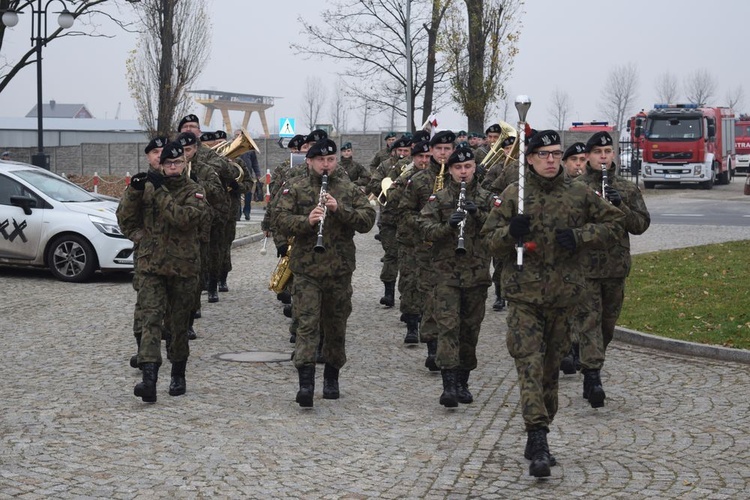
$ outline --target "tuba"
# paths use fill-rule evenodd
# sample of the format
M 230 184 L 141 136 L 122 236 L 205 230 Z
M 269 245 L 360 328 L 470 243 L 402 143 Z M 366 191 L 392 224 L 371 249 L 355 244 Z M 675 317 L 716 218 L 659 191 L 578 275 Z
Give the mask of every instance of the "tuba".
M 269 289 L 275 293 L 279 294 L 283 291 L 292 275 L 292 272 L 289 265 L 290 263 L 290 257 L 294 241 L 294 237 L 288 240 L 288 245 L 286 254 L 280 258 L 270 278 Z
M 489 151 L 480 164 L 483 167 L 489 167 L 496 163 L 501 158 L 504 153 L 501 146 L 502 142 L 509 137 L 515 137 L 516 141 L 513 149 L 517 151 L 516 146 L 518 142 L 518 134 L 515 128 L 514 128 L 509 124 L 501 120 L 499 124 L 501 128 L 501 134 L 499 139 L 494 143 Z
M 231 142 L 225 141 L 211 147 L 218 155 L 233 160 L 245 153 L 252 150 L 259 152 L 259 148 L 243 127 L 239 134 Z M 244 169 L 232 160 L 231 164 L 238 170 L 238 174 L 235 179 L 239 184 L 244 178 Z

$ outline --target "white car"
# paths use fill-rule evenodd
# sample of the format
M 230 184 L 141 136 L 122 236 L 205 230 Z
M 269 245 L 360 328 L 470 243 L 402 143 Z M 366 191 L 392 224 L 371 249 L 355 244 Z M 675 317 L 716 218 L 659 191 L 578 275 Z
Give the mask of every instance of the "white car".
M 8 161 L 0 161 L 0 265 L 12 265 L 46 267 L 60 280 L 71 282 L 87 281 L 97 271 L 130 271 L 133 267 L 133 244 L 120 231 L 116 218 L 117 202 L 102 199 L 59 176 L 44 169 L 23 163 Z

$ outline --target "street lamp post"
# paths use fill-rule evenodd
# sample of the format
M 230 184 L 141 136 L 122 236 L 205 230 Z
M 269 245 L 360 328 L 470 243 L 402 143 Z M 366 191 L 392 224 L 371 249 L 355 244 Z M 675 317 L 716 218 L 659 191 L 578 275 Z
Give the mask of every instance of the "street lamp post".
M 32 156 L 32 164 L 50 170 L 48 155 L 44 154 L 43 137 L 43 109 L 42 86 L 42 48 L 47 42 L 47 10 L 53 1 L 59 1 L 64 6 L 57 19 L 59 27 L 67 29 L 73 25 L 75 18 L 74 14 L 69 11 L 63 0 L 49 0 L 42 9 L 42 0 L 37 0 L 37 7 L 31 2 L 32 17 L 32 24 L 31 43 L 35 46 L 37 73 L 37 118 L 38 148 L 37 153 Z M 2 16 L 2 21 L 5 26 L 11 28 L 18 24 L 18 14 L 23 11 L 6 10 Z

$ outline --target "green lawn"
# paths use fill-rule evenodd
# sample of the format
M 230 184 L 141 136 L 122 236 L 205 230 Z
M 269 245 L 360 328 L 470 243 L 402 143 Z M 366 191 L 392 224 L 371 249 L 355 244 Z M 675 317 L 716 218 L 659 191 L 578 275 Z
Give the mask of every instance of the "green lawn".
M 618 325 L 647 333 L 676 339 L 735 348 L 750 349 L 750 240 L 673 250 L 633 256 L 633 264 L 626 286 L 625 301 Z

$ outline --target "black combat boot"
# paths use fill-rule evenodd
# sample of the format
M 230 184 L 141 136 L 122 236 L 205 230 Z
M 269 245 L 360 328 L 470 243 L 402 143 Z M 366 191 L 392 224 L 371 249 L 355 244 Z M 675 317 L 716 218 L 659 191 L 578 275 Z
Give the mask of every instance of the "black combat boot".
M 393 307 L 395 303 L 395 282 L 383 282 L 385 290 L 384 295 L 380 300 L 380 304 L 381 304 L 387 307 Z
M 291 295 L 289 291 L 284 289 L 281 293 L 277 294 L 277 300 L 281 301 L 283 305 L 284 304 L 291 304 Z
M 588 400 L 592 407 L 593 408 L 603 407 L 606 395 L 603 389 L 600 377 L 600 370 L 594 369 L 584 369 L 582 373 L 584 374 L 583 397 Z
M 468 382 L 470 374 L 470 370 L 464 369 L 457 369 L 457 399 L 459 403 L 465 404 L 469 404 L 473 402 L 473 396 L 468 389 Z
M 496 299 L 492 307 L 494 311 L 502 311 L 506 305 L 505 300 L 501 298 L 501 292 L 500 285 L 496 284 L 494 285 L 495 291 Z
M 440 369 L 436 363 L 437 340 L 432 340 L 427 342 L 427 351 L 428 353 L 425 362 L 425 366 L 432 372 L 439 371 Z
M 407 332 L 403 342 L 406 344 L 410 344 L 410 345 L 419 343 L 419 315 L 415 314 L 406 314 L 404 316 L 407 327 Z
M 142 381 L 137 384 L 134 388 L 134 395 L 142 398 L 143 402 L 152 403 L 157 402 L 156 385 L 158 378 L 159 365 L 156 363 L 144 363 L 141 365 L 142 373 Z
M 187 360 L 177 362 L 173 362 L 171 370 L 171 380 L 169 388 L 169 396 L 178 396 L 186 393 L 186 384 L 185 373 Z
M 548 445 L 546 436 L 547 434 L 547 429 L 537 429 L 528 432 L 528 440 L 530 444 L 530 457 L 531 463 L 529 467 L 529 475 L 536 477 L 547 477 L 551 475 L 550 467 L 551 465 Z
M 571 343 L 571 347 L 568 352 L 561 360 L 560 369 L 563 373 L 567 375 L 576 373 L 576 367 L 575 369 L 574 359 L 573 346 Z
M 219 297 L 217 292 L 217 288 L 218 284 L 217 279 L 211 277 L 209 280 L 207 292 L 208 294 L 208 303 L 214 303 L 219 301 Z
M 195 331 L 193 326 L 194 324 L 194 318 L 192 315 L 189 320 L 189 324 L 187 334 L 188 340 L 194 340 L 198 337 Z
M 218 285 L 218 292 L 228 292 L 229 290 L 227 283 L 227 279 L 228 273 L 222 273 L 219 280 Z
M 202 317 L 202 313 L 200 308 L 193 313 L 193 317 L 194 319 L 198 319 Z
M 136 339 L 137 347 L 137 351 L 135 355 L 131 357 L 129 363 L 132 368 L 139 368 L 138 362 L 137 358 L 139 350 L 140 350 L 141 338 L 140 336 L 136 336 L 135 339 Z
M 440 404 L 448 408 L 453 408 L 458 406 L 456 370 L 443 369 L 441 370 L 443 385 L 443 392 L 441 395 L 439 400 Z
M 288 318 L 292 318 L 292 306 L 291 304 L 287 304 L 283 306 L 283 315 Z
M 528 435 L 524 453 L 524 457 L 528 460 L 532 460 L 532 445 L 531 432 Z M 556 466 L 557 464 L 555 457 L 550 453 L 549 458 L 550 466 Z M 549 433 L 548 429 L 546 432 Z
M 299 390 L 296 396 L 296 402 L 302 407 L 313 407 L 314 388 L 315 376 L 315 365 L 305 365 L 298 368 L 299 382 Z
M 338 378 L 339 376 L 339 369 L 335 368 L 326 362 L 324 369 L 324 374 L 323 399 L 338 399 L 340 395 L 339 390 Z

